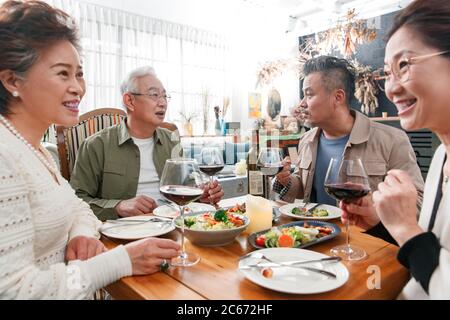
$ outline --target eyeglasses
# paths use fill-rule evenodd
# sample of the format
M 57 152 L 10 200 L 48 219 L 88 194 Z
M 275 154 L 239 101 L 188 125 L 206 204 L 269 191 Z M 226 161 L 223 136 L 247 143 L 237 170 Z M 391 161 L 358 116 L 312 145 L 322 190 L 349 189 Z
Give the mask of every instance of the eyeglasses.
M 397 79 L 400 83 L 404 83 L 410 80 L 410 66 L 425 60 L 429 58 L 448 53 L 449 51 L 443 51 L 419 56 L 406 58 L 404 57 L 399 59 L 389 66 L 387 70 L 380 69 L 373 72 L 373 78 L 377 83 L 379 87 L 382 91 L 385 91 L 386 84 L 392 83 L 393 79 Z
M 162 99 L 166 102 L 169 102 L 171 98 L 172 97 L 168 94 L 164 93 L 165 94 L 160 94 L 156 92 L 140 93 L 134 93 L 130 92 L 129 94 L 137 96 L 148 96 L 152 101 L 156 102 Z

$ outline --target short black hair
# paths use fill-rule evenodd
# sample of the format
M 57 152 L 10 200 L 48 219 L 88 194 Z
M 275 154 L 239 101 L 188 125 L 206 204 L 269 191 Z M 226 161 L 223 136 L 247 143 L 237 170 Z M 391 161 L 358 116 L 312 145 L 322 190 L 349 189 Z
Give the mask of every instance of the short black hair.
M 355 69 L 347 60 L 331 56 L 318 56 L 320 57 L 313 58 L 306 61 L 303 67 L 302 74 L 305 77 L 312 73 L 318 72 L 321 73 L 324 86 L 329 92 L 336 89 L 343 89 L 346 96 L 346 101 L 349 106 L 354 97 L 355 87 Z

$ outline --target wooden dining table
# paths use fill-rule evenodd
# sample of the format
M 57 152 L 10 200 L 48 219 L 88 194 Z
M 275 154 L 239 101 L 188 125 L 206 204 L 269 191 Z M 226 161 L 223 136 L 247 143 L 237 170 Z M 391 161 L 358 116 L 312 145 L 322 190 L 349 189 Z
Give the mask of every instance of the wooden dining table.
M 199 263 L 190 267 L 170 267 L 167 271 L 145 276 L 135 276 L 125 277 L 105 288 L 114 299 L 181 300 L 268 300 L 283 299 L 287 300 L 298 299 L 395 299 L 409 279 L 409 273 L 396 259 L 398 247 L 364 233 L 357 227 L 351 225 L 351 243 L 364 249 L 368 255 L 365 259 L 358 261 L 343 261 L 349 272 L 348 281 L 342 286 L 331 291 L 317 294 L 290 294 L 274 291 L 260 286 L 248 280 L 238 269 L 238 259 L 246 253 L 255 250 L 247 240 L 248 234 L 243 233 L 231 244 L 219 247 L 202 247 L 191 244 L 187 239 L 186 249 L 200 255 L 201 259 Z M 343 231 L 337 237 L 307 248 L 328 255 L 330 248 L 345 243 L 346 235 L 339 219 L 328 221 L 339 226 Z M 109 238 L 102 236 L 102 242 L 110 249 L 127 241 Z M 219 205 L 226 207 L 241 203 L 246 198 L 240 197 L 223 200 Z M 179 241 L 181 235 L 175 230 L 161 237 Z M 282 214 L 275 226 L 291 222 L 295 220 Z M 274 206 L 280 206 L 279 202 L 273 202 Z

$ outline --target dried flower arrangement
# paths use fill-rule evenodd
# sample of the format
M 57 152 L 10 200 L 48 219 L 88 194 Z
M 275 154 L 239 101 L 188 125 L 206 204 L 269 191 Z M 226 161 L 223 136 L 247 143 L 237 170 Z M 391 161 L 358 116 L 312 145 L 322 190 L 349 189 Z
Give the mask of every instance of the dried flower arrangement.
M 256 87 L 260 86 L 269 85 L 274 79 L 282 74 L 284 70 L 288 69 L 290 64 L 288 59 L 280 59 L 275 61 L 268 61 L 263 64 L 258 72 Z
M 184 123 L 191 123 L 192 120 L 198 117 L 198 114 L 195 112 L 188 113 L 187 111 L 180 111 L 179 114 L 180 114 L 182 118 Z
M 224 97 L 223 100 L 222 110 L 219 105 L 214 106 L 214 111 L 216 120 L 217 119 L 222 118 L 222 120 L 225 116 L 230 105 L 230 99 L 229 97 Z
M 344 22 L 339 21 L 336 26 L 326 31 L 318 33 L 315 38 L 309 38 L 300 46 L 298 58 L 288 59 L 281 59 L 265 62 L 259 69 L 257 77 L 257 86 L 262 85 L 269 85 L 277 77 L 283 74 L 284 70 L 296 70 L 297 72 L 302 69 L 303 64 L 309 59 L 319 54 L 329 54 L 335 49 L 339 50 L 343 56 L 347 58 L 353 56 L 356 50 L 356 45 L 370 42 L 376 39 L 377 33 L 374 28 L 368 28 L 365 20 L 356 19 L 355 9 L 352 9 L 347 12 Z
M 228 97 L 224 97 L 223 99 L 222 116 L 224 118 L 226 114 L 230 104 L 230 98 Z
M 299 77 L 299 78 L 303 79 L 304 75 L 302 74 L 303 66 L 308 60 L 319 54 L 318 47 L 313 38 L 307 38 L 299 47 L 297 62 L 297 70 Z
M 365 20 L 356 19 L 355 8 L 348 11 L 344 22 L 340 21 L 335 27 L 323 32 L 318 33 L 315 38 L 313 37 L 307 38 L 299 48 L 298 57 L 295 59 L 281 59 L 274 61 L 264 63 L 258 74 L 257 81 L 257 85 L 268 85 L 278 76 L 288 69 L 298 71 L 300 78 L 304 78 L 301 71 L 305 62 L 309 59 L 321 54 L 329 54 L 336 49 L 346 58 L 353 56 L 356 50 L 356 45 L 371 42 L 376 38 L 377 34 L 376 30 L 368 27 Z M 356 73 L 355 88 L 355 96 L 361 104 L 361 111 L 367 114 L 375 112 L 379 105 L 377 100 L 378 88 L 374 80 L 371 68 L 360 64 L 355 59 L 351 62 L 355 68 Z
M 355 96 L 361 104 L 361 111 L 366 114 L 374 114 L 379 105 L 376 95 L 378 94 L 378 87 L 373 77 L 373 71 L 371 67 L 363 65 L 354 60 L 352 62 L 356 72 L 355 91 Z
M 376 39 L 377 33 L 375 29 L 367 27 L 366 20 L 356 19 L 355 8 L 348 11 L 344 22 L 339 21 L 336 26 L 326 31 L 322 32 L 317 35 L 318 39 L 317 43 L 321 52 L 332 52 L 332 50 L 337 49 L 346 58 L 350 57 L 355 54 L 357 44 L 361 44 L 371 42 Z

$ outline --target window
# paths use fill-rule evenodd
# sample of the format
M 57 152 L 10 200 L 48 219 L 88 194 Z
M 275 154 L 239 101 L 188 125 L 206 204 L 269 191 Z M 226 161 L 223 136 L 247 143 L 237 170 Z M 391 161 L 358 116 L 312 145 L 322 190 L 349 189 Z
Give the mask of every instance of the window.
M 172 97 L 165 120 L 177 123 L 179 127 L 183 124 L 181 112 L 186 117 L 193 117 L 194 134 L 204 134 L 204 123 L 209 123 L 209 133 L 214 133 L 214 105 L 223 105 L 223 96 L 228 96 L 227 61 L 227 40 L 222 36 L 190 27 L 121 11 L 69 0 L 46 1 L 62 9 L 74 17 L 80 29 L 82 39 L 84 71 L 87 85 L 87 93 L 80 106 L 82 113 L 98 108 L 107 107 L 117 107 L 122 105 L 119 89 L 121 82 L 127 73 L 135 68 L 146 65 L 154 67 L 159 77 Z M 208 95 L 209 109 L 208 121 L 204 121 L 203 102 L 206 91 Z

